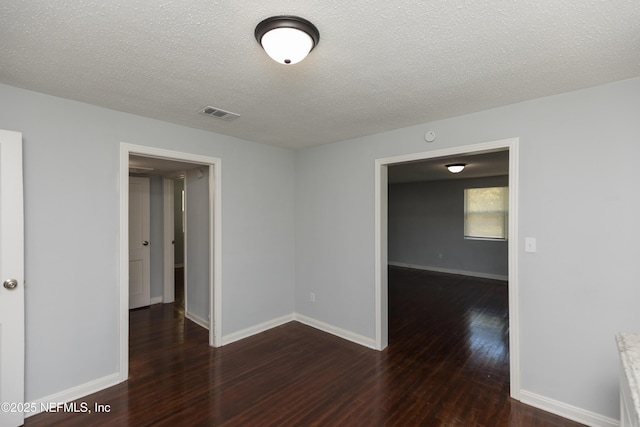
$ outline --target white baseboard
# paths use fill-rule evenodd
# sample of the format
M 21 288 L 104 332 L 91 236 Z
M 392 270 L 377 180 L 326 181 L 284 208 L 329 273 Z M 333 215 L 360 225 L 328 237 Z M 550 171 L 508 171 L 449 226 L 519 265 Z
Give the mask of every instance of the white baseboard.
M 297 321 L 306 325 L 369 348 L 376 349 L 375 340 L 306 316 L 298 313 L 292 313 L 222 337 L 222 345 L 226 345 L 265 331 L 292 321 Z M 620 421 L 524 390 L 520 390 L 520 396 L 521 402 L 574 421 L 593 427 L 620 427 Z M 61 404 L 70 402 L 121 383 L 119 372 L 71 388 L 30 402 L 35 410 L 24 414 L 26 419 L 43 411 L 40 409 L 52 404 Z M 185 317 L 208 329 L 208 323 L 196 316 L 185 313 Z M 87 402 L 90 408 L 96 403 L 102 402 Z
M 376 349 L 376 344 L 375 340 L 355 333 L 323 322 L 303 315 L 298 313 L 294 313 L 294 320 L 304 324 L 339 337 L 355 343 L 369 348 Z
M 222 344 L 223 346 L 231 343 L 257 334 L 268 330 L 286 323 L 288 323 L 294 320 L 294 314 L 289 314 L 284 316 L 264 322 L 260 324 L 247 328 L 243 330 L 226 335 L 222 337 Z
M 45 397 L 34 401 L 35 402 L 29 402 L 34 410 L 24 414 L 25 418 L 35 415 L 42 412 L 42 408 L 45 408 L 50 405 L 62 404 L 74 401 L 86 396 L 121 383 L 119 372 L 102 378 L 97 379 Z M 90 409 L 93 408 L 95 403 L 99 404 L 103 402 L 87 402 Z
M 208 330 L 209 330 L 209 321 L 203 319 L 198 316 L 193 314 L 186 311 L 185 312 L 184 316 L 188 319 Z
M 388 265 L 392 266 L 410 268 L 438 272 L 475 277 L 498 280 L 504 281 L 508 281 L 508 276 L 477 272 L 472 272 L 460 270 L 435 267 L 412 264 L 396 262 L 388 262 Z
M 595 413 L 558 401 L 528 391 L 522 390 L 520 392 L 521 402 L 574 421 L 593 427 L 620 427 L 620 421 Z
M 252 336 L 270 329 L 292 321 L 297 321 L 306 325 L 369 348 L 376 349 L 375 344 L 375 340 L 352 332 L 323 322 L 298 313 L 292 313 L 245 329 L 234 333 L 223 336 L 222 341 L 223 346 L 242 339 Z
M 163 298 L 161 297 L 152 297 L 150 300 L 150 305 L 158 304 L 163 302 Z

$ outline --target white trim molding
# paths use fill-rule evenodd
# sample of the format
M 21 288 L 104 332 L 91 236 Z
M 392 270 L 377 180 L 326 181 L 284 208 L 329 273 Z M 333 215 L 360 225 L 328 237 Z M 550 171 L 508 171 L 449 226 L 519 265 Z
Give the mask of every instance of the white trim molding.
M 224 336 L 222 340 L 222 345 L 226 345 L 252 336 L 293 321 L 298 322 L 338 337 L 372 349 L 376 349 L 376 345 L 375 340 L 312 318 L 298 313 L 293 313 L 264 322 L 259 324 Z
M 586 425 L 594 427 L 620 427 L 620 421 L 567 404 L 553 399 L 524 390 L 520 390 L 521 402 L 537 408 Z
M 119 191 L 120 196 L 119 257 L 119 288 L 120 292 L 119 321 L 120 352 L 119 361 L 119 383 L 128 380 L 129 336 L 128 252 L 128 215 L 129 205 L 128 196 L 129 158 L 131 154 L 149 157 L 192 163 L 209 167 L 209 188 L 210 228 L 209 244 L 211 253 L 209 285 L 210 290 L 209 315 L 214 327 L 209 328 L 209 344 L 215 347 L 222 345 L 222 205 L 222 180 L 221 159 L 207 156 L 121 142 L 120 147 L 120 158 Z
M 294 312 L 293 320 L 322 331 L 352 342 L 372 349 L 377 349 L 376 341 L 375 340 L 335 326 L 329 324 Z
M 208 330 L 210 329 L 210 326 L 208 321 L 188 311 L 185 311 L 184 314 L 185 317 L 198 325 Z
M 461 270 L 436 267 L 413 264 L 404 263 L 389 261 L 387 265 L 406 268 L 410 268 L 429 271 L 474 277 L 497 280 L 504 281 L 508 281 L 508 275 L 498 275 L 486 273 L 478 272 L 473 272 Z
M 259 324 L 224 336 L 222 339 L 222 345 L 226 345 L 252 336 L 266 331 L 273 328 L 290 322 L 294 320 L 294 314 L 289 314 Z
M 385 158 L 376 159 L 374 184 L 375 190 L 374 248 L 375 264 L 374 272 L 375 302 L 375 348 L 382 351 L 388 344 L 388 289 L 387 220 L 388 199 L 387 188 L 388 183 L 387 170 L 389 165 L 449 156 L 505 150 L 509 150 L 509 220 L 508 253 L 509 320 L 510 382 L 510 393 L 512 398 L 520 401 L 520 355 L 519 334 L 520 330 L 518 280 L 518 190 L 519 156 L 518 152 L 519 138 L 511 138 L 502 140 Z
M 62 391 L 42 398 L 29 403 L 34 411 L 25 412 L 25 417 L 30 417 L 44 411 L 42 410 L 50 405 L 56 405 L 71 402 L 94 393 L 116 385 L 122 381 L 119 381 L 120 375 L 115 373 Z M 87 402 L 90 408 L 93 408 L 93 404 L 102 402 Z

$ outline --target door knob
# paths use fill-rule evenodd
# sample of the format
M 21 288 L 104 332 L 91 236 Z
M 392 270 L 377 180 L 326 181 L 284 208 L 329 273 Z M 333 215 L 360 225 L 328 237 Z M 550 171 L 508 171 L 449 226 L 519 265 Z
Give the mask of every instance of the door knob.
M 148 246 L 149 244 L 149 242 L 145 240 L 145 241 L 142 242 L 143 246 Z
M 15 279 L 7 279 L 9 280 L 5 280 L 3 284 L 4 288 L 11 290 L 16 288 L 18 284 L 18 281 Z

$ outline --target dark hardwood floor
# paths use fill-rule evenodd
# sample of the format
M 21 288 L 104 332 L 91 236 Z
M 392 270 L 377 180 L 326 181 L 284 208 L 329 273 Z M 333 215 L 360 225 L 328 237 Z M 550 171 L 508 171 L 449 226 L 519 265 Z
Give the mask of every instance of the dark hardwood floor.
M 130 312 L 130 379 L 124 383 L 81 399 L 92 411 L 95 404 L 108 405 L 110 413 L 43 413 L 27 419 L 25 426 L 182 426 L 384 426 L 580 426 L 575 423 L 509 399 L 507 284 L 503 282 L 390 267 L 390 346 L 383 352 L 371 350 L 295 322 L 290 323 L 218 349 L 208 347 L 206 330 L 185 319 L 178 304 L 162 304 Z

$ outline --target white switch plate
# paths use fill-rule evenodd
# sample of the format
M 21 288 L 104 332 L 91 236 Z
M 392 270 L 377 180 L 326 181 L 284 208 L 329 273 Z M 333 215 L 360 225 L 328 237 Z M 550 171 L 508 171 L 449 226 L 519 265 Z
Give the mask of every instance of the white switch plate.
M 534 253 L 537 251 L 536 246 L 536 238 L 528 237 L 526 238 L 525 239 L 525 252 Z

